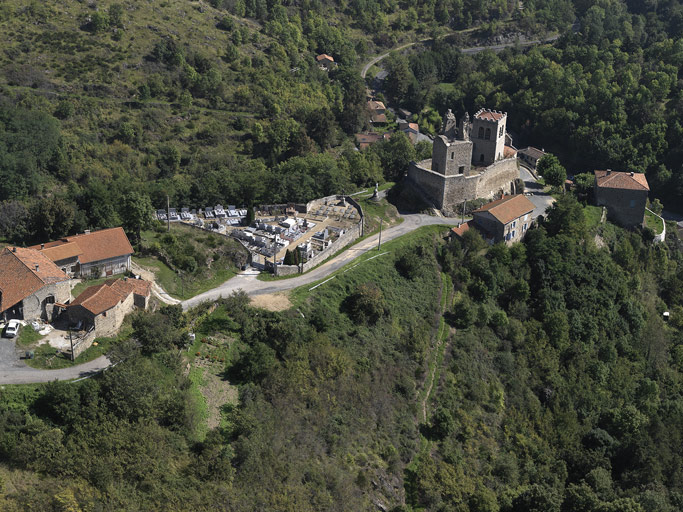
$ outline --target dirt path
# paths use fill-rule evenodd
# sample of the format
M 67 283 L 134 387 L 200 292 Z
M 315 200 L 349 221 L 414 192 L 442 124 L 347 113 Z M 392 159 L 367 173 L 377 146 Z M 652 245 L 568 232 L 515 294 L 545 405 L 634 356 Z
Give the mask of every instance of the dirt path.
M 260 308 L 270 311 L 281 311 L 291 308 L 292 304 L 286 292 L 279 292 L 281 293 L 256 295 L 251 297 L 251 305 Z
M 140 275 L 142 279 L 152 282 L 152 294 L 161 301 L 167 304 L 179 304 L 181 301 L 170 296 L 156 281 L 156 277 L 153 271 L 141 266 L 134 262 L 132 262 L 131 266 L 133 273 Z

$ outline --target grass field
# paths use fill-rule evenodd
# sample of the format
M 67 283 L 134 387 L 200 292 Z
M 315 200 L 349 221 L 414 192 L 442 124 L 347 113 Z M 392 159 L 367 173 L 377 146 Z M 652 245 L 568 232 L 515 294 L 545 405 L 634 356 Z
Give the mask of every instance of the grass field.
M 32 326 L 28 325 L 20 328 L 19 335 L 16 342 L 18 346 L 23 347 L 27 347 L 33 344 L 43 337 L 39 333 L 34 330 Z
M 602 215 L 602 207 L 588 205 L 584 207 L 584 216 L 586 220 L 586 225 L 588 229 L 596 228 L 600 223 Z
M 656 235 L 661 234 L 664 228 L 663 220 L 657 216 L 646 209 L 644 218 L 646 227 L 651 228 Z

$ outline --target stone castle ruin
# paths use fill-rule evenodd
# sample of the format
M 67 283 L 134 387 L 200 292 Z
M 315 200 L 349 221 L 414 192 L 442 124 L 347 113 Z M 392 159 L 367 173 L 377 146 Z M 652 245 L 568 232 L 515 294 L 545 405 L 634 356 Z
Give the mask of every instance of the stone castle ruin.
M 448 215 L 453 213 L 455 206 L 466 200 L 481 198 L 490 198 L 515 193 L 515 180 L 520 177 L 515 148 L 505 144 L 507 113 L 481 108 L 472 119 L 466 113 L 458 125 L 454 114 L 449 110 L 444 117 L 441 134 L 434 139 L 432 159 L 411 164 L 407 175 L 417 193 L 434 206 Z

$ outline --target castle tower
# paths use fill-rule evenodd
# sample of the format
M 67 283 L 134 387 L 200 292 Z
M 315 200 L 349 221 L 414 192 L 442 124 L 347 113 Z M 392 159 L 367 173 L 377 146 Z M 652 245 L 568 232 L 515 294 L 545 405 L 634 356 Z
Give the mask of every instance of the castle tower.
M 472 156 L 472 164 L 480 166 L 487 166 L 504 157 L 504 153 L 507 113 L 487 109 L 480 109 L 474 116 L 472 127 L 472 140 L 474 144 Z
M 457 127 L 456 118 L 451 109 L 449 109 L 444 116 L 442 126 L 442 134 L 450 140 L 455 140 L 457 133 Z

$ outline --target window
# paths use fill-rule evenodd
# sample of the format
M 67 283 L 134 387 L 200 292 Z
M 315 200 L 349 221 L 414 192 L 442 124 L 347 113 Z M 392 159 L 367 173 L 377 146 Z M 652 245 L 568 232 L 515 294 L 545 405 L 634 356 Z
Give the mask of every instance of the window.
M 517 231 L 513 230 L 511 236 L 511 238 L 515 238 L 516 234 L 516 232 Z
M 631 199 L 629 203 L 629 207 L 632 208 L 636 207 L 635 206 L 635 200 L 633 199 Z
M 527 229 L 527 225 L 528 226 L 526 222 L 523 226 L 523 231 L 524 233 Z
M 451 159 L 454 159 L 454 152 L 451 152 Z
M 484 154 L 481 154 L 480 157 L 480 162 L 484 162 Z
M 516 221 L 513 221 L 512 226 L 512 228 L 515 228 L 516 226 Z
M 483 139 L 484 137 L 484 128 L 482 127 L 480 127 L 478 133 L 478 138 Z
M 502 136 L 503 134 L 503 126 L 501 126 L 499 132 L 499 136 Z
M 464 172 L 465 166 L 459 166 L 458 171 L 459 174 L 463 174 Z
M 490 140 L 491 136 L 491 130 L 490 128 L 486 128 L 485 137 L 486 140 Z

